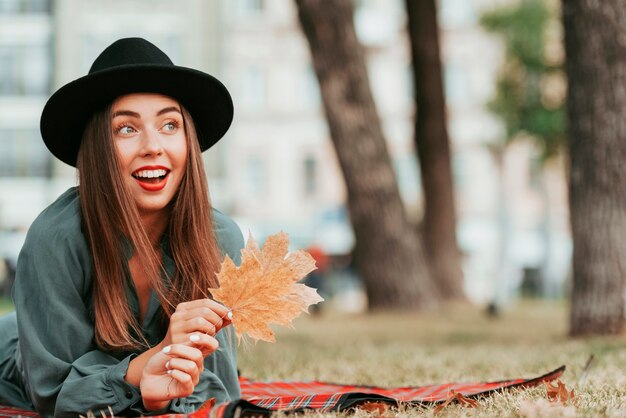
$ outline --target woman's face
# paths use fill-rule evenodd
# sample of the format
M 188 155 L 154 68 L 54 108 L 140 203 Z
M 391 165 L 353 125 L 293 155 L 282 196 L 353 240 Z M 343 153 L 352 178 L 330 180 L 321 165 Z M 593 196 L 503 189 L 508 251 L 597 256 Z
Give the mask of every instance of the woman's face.
M 161 211 L 169 204 L 177 191 L 183 176 L 187 159 L 187 141 L 183 126 L 183 118 L 179 104 L 169 97 L 157 94 L 140 93 L 121 96 L 112 103 L 111 123 L 115 147 L 121 165 L 122 175 L 125 180 L 141 214 L 146 215 Z

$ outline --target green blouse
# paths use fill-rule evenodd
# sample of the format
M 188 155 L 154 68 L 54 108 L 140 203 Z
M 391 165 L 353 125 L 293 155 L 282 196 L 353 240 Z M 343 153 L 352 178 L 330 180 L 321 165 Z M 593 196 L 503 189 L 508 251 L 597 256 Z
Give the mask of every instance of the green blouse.
M 124 378 L 130 361 L 141 352 L 118 353 L 102 351 L 94 343 L 93 308 L 91 302 L 92 272 L 92 259 L 88 244 L 80 226 L 80 208 L 77 189 L 73 187 L 63 194 L 36 219 L 29 230 L 27 238 L 19 257 L 13 296 L 16 309 L 17 331 L 13 384 L 24 391 L 22 399 L 15 399 L 15 406 L 28 400 L 42 416 L 70 416 L 85 415 L 90 409 L 97 417 L 103 410 L 108 417 L 110 407 L 115 415 L 135 415 L 148 413 L 143 407 L 139 388 L 127 383 Z M 234 331 L 229 327 L 217 333 L 220 349 L 205 359 L 205 368 L 192 395 L 170 402 L 169 411 L 177 413 L 189 413 L 197 409 L 209 398 L 216 398 L 217 403 L 241 397 L 237 375 Z M 216 236 L 223 254 L 228 254 L 237 264 L 240 260 L 240 250 L 244 244 L 242 235 L 236 223 L 215 209 L 213 213 Z M 158 299 L 153 291 L 142 327 L 145 337 L 153 347 L 162 340 L 167 330 L 159 324 L 158 314 L 161 309 Z M 132 281 L 128 276 L 127 294 L 128 304 L 139 319 L 139 303 Z M 168 273 L 172 274 L 175 268 L 166 238 L 163 239 L 163 262 Z M 126 244 L 124 250 L 127 260 L 132 256 L 133 248 Z

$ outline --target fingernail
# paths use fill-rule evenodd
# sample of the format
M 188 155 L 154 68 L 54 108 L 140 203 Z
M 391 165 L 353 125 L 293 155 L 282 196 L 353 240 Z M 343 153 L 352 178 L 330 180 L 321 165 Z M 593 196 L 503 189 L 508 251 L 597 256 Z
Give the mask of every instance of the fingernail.
M 167 361 L 165 365 L 165 368 L 168 369 L 169 369 L 170 361 Z
M 167 374 L 172 374 L 172 370 L 170 368 L 168 371 L 167 369 Z
M 196 342 L 200 340 L 200 336 L 196 334 L 191 334 L 189 338 L 191 342 Z
M 233 316 L 232 311 L 228 311 L 227 314 L 227 318 L 230 320 L 232 320 Z
M 162 351 L 165 353 L 169 353 L 171 350 L 171 346 L 167 345 L 169 346 L 164 347 Z

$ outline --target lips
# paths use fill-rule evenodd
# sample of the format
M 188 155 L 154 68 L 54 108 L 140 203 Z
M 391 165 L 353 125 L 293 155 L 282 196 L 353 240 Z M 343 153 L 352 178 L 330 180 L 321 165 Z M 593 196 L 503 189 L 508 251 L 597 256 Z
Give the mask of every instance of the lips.
M 144 190 L 152 192 L 160 191 L 166 186 L 170 171 L 168 168 L 161 166 L 143 166 L 133 172 L 132 175 L 135 180 Z

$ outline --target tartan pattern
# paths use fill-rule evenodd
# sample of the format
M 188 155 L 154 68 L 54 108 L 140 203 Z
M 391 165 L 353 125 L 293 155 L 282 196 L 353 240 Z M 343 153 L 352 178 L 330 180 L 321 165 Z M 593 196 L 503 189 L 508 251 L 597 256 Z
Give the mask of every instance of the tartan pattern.
M 477 398 L 487 396 L 493 392 L 513 388 L 525 388 L 556 379 L 564 372 L 566 366 L 561 366 L 553 371 L 538 377 L 527 379 L 516 379 L 491 382 L 467 383 L 453 383 L 412 387 L 386 388 L 367 386 L 345 385 L 314 381 L 310 382 L 257 382 L 244 378 L 240 378 L 242 399 L 208 408 L 203 408 L 187 416 L 193 418 L 203 418 L 207 417 L 226 418 L 247 414 L 268 415 L 273 411 L 297 412 L 306 409 L 314 409 L 324 411 L 333 411 L 349 409 L 365 402 L 381 402 L 393 404 L 400 402 L 425 405 L 442 402 L 448 399 L 453 391 L 469 398 Z M 0 417 L 39 417 L 35 412 L 0 405 Z M 182 415 L 171 414 L 160 417 L 182 417 Z

